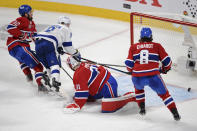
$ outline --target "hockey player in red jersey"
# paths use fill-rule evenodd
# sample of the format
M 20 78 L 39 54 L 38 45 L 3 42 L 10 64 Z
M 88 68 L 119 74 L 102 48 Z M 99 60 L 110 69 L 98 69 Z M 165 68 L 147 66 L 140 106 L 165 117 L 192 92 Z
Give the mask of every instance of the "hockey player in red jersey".
M 34 70 L 35 72 L 35 78 L 38 85 L 38 89 L 42 91 L 46 91 L 46 89 L 41 81 L 42 79 L 43 73 L 43 67 L 38 60 L 35 54 L 30 48 L 30 47 L 29 43 L 33 40 L 33 36 L 36 32 L 35 23 L 34 25 L 33 16 L 33 12 L 31 6 L 27 5 L 21 5 L 18 10 L 21 17 L 20 17 L 13 21 L 7 26 L 7 30 L 9 34 L 7 41 L 7 45 L 8 49 L 10 55 L 18 60 L 20 64 L 22 70 L 26 76 L 26 77 L 28 81 L 32 81 L 33 79 L 32 74 L 30 68 Z
M 166 86 L 160 75 L 160 73 L 164 73 L 165 74 L 171 69 L 171 65 L 172 63 L 171 59 L 168 55 L 165 50 L 161 45 L 162 44 L 158 43 L 152 42 L 153 38 L 152 37 L 152 31 L 150 28 L 144 27 L 143 29 L 142 27 L 139 43 L 138 43 L 131 45 L 127 59 L 125 62 L 126 65 L 128 70 L 132 73 L 132 80 L 134 84 L 136 96 L 136 102 L 137 102 L 140 109 L 140 110 L 139 114 L 144 115 L 146 114 L 145 105 L 145 97 L 144 86 L 148 85 L 149 86 L 150 86 L 152 90 L 154 90 L 163 101 L 164 103 L 173 115 L 174 119 L 178 121 L 181 118 L 178 112 L 174 101 L 166 87 Z M 163 67 L 159 68 L 160 61 L 162 65 L 162 66 Z
M 92 64 L 87 63 L 79 62 L 74 59 L 75 58 L 69 57 L 68 56 L 67 62 L 70 68 L 75 71 L 73 78 L 74 87 L 76 91 L 75 93 L 74 100 L 76 102 L 66 105 L 66 107 L 64 109 L 65 112 L 75 112 L 80 110 L 84 105 L 87 101 L 88 97 L 92 97 L 93 99 L 108 98 L 113 98 L 117 97 L 117 83 L 115 79 L 108 70 L 107 70 L 102 66 L 90 65 Z
M 131 102 L 135 101 L 135 96 L 133 92 L 127 92 L 127 91 L 122 94 L 118 91 L 118 85 L 116 79 L 112 76 L 110 72 L 102 66 L 100 66 L 94 65 L 89 63 L 79 62 L 74 58 L 72 57 L 68 57 L 67 62 L 67 63 L 72 70 L 76 72 L 74 72 L 73 80 L 75 91 L 74 102 L 70 104 L 65 105 L 64 110 L 65 113 L 73 113 L 81 110 L 85 103 L 89 101 L 93 101 L 97 99 L 101 99 L 102 97 L 102 113 L 109 113 L 114 112 L 121 108 L 129 102 Z

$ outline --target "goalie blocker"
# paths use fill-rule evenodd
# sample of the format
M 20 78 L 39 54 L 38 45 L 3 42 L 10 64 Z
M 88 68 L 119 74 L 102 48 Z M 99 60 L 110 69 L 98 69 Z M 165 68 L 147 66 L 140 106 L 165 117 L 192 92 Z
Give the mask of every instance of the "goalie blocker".
M 135 102 L 135 93 L 133 92 L 129 92 L 124 95 L 119 97 L 113 98 L 103 98 L 102 101 L 102 113 L 111 113 L 116 111 L 120 109 L 126 105 L 127 103 L 131 102 Z

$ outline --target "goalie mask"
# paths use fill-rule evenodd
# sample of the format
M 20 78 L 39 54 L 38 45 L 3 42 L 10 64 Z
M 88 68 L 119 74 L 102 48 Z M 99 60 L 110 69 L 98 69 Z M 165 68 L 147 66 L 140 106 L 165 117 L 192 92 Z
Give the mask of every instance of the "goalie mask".
M 70 68 L 74 71 L 80 66 L 80 62 L 79 62 L 72 57 L 70 55 L 67 59 L 67 63 Z
M 71 21 L 68 17 L 64 16 L 60 16 L 58 19 L 58 24 L 70 24 L 71 22 Z

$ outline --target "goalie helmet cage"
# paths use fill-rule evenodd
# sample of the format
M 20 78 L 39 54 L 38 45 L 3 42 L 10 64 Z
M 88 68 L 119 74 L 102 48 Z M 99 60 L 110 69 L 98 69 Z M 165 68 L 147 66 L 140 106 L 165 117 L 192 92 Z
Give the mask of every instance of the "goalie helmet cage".
M 132 12 L 131 14 L 130 12 L 130 32 L 131 44 L 134 44 L 134 35 L 135 33 L 139 33 L 140 32 L 135 32 L 134 29 L 134 24 L 137 23 L 143 25 L 150 26 L 150 24 L 152 24 L 151 27 L 154 23 L 155 26 L 153 27 L 165 28 L 170 29 L 173 27 L 165 27 L 161 24 L 159 25 L 160 22 L 165 22 L 169 24 L 169 23 L 174 24 L 175 27 L 177 23 L 178 24 L 179 24 L 183 26 L 195 27 L 196 28 L 192 30 L 195 30 L 194 33 L 195 34 L 197 35 L 197 25 L 196 23 L 188 22 L 187 22 L 183 20 L 178 20 L 165 17 L 155 16 L 153 15 L 140 13 L 136 12 Z M 179 31 L 179 33 L 181 29 L 176 29 L 174 26 L 174 29 L 175 31 Z M 152 22 L 153 20 L 153 24 Z M 149 22 L 151 23 L 148 23 Z

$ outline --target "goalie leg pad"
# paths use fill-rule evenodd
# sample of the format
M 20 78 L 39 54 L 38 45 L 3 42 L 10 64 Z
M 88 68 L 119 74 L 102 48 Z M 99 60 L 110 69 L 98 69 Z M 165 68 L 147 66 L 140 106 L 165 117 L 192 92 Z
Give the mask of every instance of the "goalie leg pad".
M 128 102 L 135 102 L 135 94 L 132 92 L 130 92 L 125 95 L 115 98 L 103 98 L 102 101 L 102 113 L 112 113 L 120 109 L 125 106 Z

